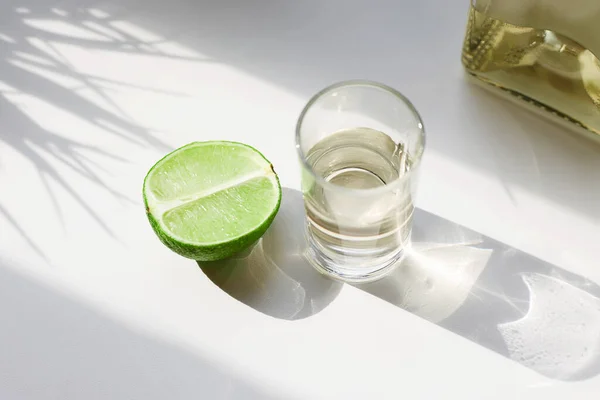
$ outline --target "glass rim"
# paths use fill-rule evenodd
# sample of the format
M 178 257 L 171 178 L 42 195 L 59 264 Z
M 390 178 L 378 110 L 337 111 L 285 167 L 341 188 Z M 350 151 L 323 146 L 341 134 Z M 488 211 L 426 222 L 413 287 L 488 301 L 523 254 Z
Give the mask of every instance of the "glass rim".
M 345 191 L 355 194 L 374 194 L 386 192 L 397 189 L 402 183 L 410 177 L 410 171 L 401 177 L 395 179 L 386 185 L 374 188 L 362 189 L 348 188 L 331 183 L 315 173 L 313 169 L 308 162 L 305 154 L 301 147 L 301 132 L 303 121 L 310 108 L 324 95 L 332 91 L 343 87 L 360 86 L 375 88 L 387 92 L 395 97 L 408 107 L 415 117 L 422 141 L 422 146 L 418 153 L 414 155 L 414 161 L 411 167 L 416 168 L 420 165 L 423 153 L 426 146 L 426 131 L 421 116 L 409 99 L 397 90 L 387 85 L 375 81 L 367 80 L 357 79 L 355 80 L 347 80 L 334 83 L 324 88 L 310 98 L 302 110 L 297 121 L 295 133 L 295 144 L 298 155 L 304 168 L 309 171 L 313 179 L 322 186 L 334 188 L 334 190 Z

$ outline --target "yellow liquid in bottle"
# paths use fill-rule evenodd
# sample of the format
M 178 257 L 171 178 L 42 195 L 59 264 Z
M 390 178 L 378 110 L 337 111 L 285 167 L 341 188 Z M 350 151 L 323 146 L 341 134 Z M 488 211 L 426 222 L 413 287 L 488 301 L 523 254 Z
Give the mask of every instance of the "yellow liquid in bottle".
M 530 20 L 538 26 L 516 25 L 471 6 L 462 58 L 466 70 L 473 76 L 517 100 L 524 101 L 529 107 L 546 115 L 556 117 L 572 126 L 580 126 L 600 139 L 600 61 L 590 48 L 600 50 L 600 36 L 590 35 L 586 37 L 587 48 L 580 43 L 558 32 L 540 27 L 539 11 Z M 527 24 L 527 17 L 520 16 L 518 22 Z

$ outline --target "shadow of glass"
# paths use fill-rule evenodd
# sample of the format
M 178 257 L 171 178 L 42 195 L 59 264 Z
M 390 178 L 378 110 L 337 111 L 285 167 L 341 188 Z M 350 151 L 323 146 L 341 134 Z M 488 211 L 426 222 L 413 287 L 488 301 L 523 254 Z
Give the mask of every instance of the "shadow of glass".
M 213 399 L 235 398 L 254 399 L 275 399 L 271 389 L 235 372 L 220 360 L 204 354 L 202 350 L 177 345 L 129 327 L 122 321 L 116 320 L 17 272 L 19 268 L 0 259 L 0 314 L 3 324 L 0 334 L 0 399 L 84 399 L 91 400 L 108 399 L 144 399 L 148 400 L 179 399 L 194 397 Z
M 402 264 L 389 276 L 377 282 L 357 287 L 523 365 L 550 378 L 568 381 L 582 380 L 600 374 L 600 286 L 583 277 L 574 274 L 422 210 L 416 210 L 413 232 L 413 247 Z
M 260 312 L 276 318 L 291 320 L 306 318 L 319 312 L 332 302 L 341 290 L 343 284 L 328 279 L 316 272 L 304 257 L 304 228 L 305 220 L 302 194 L 296 190 L 283 188 L 282 204 L 279 212 L 273 223 L 260 241 L 249 252 L 230 259 L 214 262 L 198 262 L 199 266 L 211 281 L 232 297 Z
M 415 215 L 412 246 L 403 262 L 392 274 L 377 282 L 355 286 L 550 378 L 567 381 L 582 380 L 600 374 L 600 287 L 594 282 L 417 208 Z M 281 211 L 261 241 L 247 254 L 223 261 L 199 264 L 207 276 L 229 295 L 257 310 L 273 317 L 292 320 L 308 317 L 324 309 L 340 292 L 342 285 L 318 274 L 303 257 L 305 245 L 302 195 L 295 190 L 284 189 Z

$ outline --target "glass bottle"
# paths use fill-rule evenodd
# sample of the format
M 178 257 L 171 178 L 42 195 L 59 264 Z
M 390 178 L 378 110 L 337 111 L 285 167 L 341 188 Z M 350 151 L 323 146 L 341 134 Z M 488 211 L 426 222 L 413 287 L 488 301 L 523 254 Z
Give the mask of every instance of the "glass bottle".
M 468 73 L 496 91 L 532 110 L 590 134 L 600 140 L 600 0 L 471 0 L 466 36 L 463 49 L 462 61 Z

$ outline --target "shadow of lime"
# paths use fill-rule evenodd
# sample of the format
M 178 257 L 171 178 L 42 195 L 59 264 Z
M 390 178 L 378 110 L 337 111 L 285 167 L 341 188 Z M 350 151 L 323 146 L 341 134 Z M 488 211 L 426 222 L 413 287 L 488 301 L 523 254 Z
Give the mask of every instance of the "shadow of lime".
M 342 288 L 343 284 L 328 279 L 319 274 L 309 263 L 304 256 L 305 246 L 304 233 L 305 215 L 298 211 L 303 210 L 303 198 L 299 191 L 283 187 L 283 194 L 281 208 L 273 223 L 262 238 L 250 251 L 230 259 L 213 262 L 198 262 L 199 266 L 209 279 L 230 296 L 260 312 L 279 319 L 294 320 L 310 317 L 327 307 L 337 296 Z

